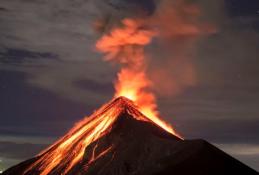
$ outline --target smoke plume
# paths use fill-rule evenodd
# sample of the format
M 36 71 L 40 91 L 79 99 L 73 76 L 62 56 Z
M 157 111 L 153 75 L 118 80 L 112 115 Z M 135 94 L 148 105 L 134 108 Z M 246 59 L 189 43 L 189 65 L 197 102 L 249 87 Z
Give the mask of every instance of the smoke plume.
M 186 87 L 195 85 L 196 81 L 195 68 L 192 61 L 195 49 L 195 43 L 202 35 L 212 31 L 209 26 L 200 22 L 199 17 L 201 13 L 199 9 L 196 5 L 180 0 L 172 1 L 168 0 L 157 1 L 156 9 L 152 15 L 130 15 L 119 21 L 112 24 L 105 24 L 109 27 L 104 27 L 103 21 L 97 21 L 99 27 L 106 28 L 105 32 L 97 42 L 96 45 L 97 50 L 104 54 L 104 60 L 114 62 L 120 66 L 120 70 L 114 83 L 115 89 L 115 97 L 124 96 L 134 101 L 139 107 L 142 113 L 148 116 L 151 116 L 152 120 L 166 124 L 158 116 L 155 94 L 156 91 L 163 95 L 173 95 L 179 93 Z

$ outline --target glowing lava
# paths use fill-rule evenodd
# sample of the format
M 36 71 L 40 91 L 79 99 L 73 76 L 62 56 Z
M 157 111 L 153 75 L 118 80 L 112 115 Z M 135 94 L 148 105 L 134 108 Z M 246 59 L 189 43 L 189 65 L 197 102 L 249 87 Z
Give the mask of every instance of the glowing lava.
M 120 117 L 122 113 L 126 112 L 130 115 L 137 120 L 154 123 L 155 125 L 160 126 L 158 123 L 150 119 L 144 115 L 139 111 L 137 106 L 131 101 L 124 97 L 120 97 L 115 99 L 111 102 L 107 104 L 102 107 L 89 117 L 87 117 L 78 123 L 63 137 L 51 146 L 38 155 L 38 160 L 31 165 L 23 174 L 28 175 L 36 170 L 41 175 L 46 175 L 50 173 L 62 172 L 62 174 L 66 174 L 78 163 L 82 160 L 85 153 L 85 149 L 92 143 L 109 133 L 113 126 L 113 123 Z M 114 148 L 111 146 L 95 156 L 95 152 L 93 152 L 90 160 L 85 166 L 87 167 L 96 160 L 105 155 L 105 154 Z

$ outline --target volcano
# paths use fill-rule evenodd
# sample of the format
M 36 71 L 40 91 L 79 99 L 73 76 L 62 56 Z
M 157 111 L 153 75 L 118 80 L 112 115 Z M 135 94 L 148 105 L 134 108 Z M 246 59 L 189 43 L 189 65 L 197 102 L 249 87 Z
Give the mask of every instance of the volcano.
M 131 101 L 124 97 L 119 97 L 106 104 L 89 117 L 78 123 L 63 137 L 55 143 L 35 157 L 10 168 L 3 173 L 5 175 L 98 175 L 183 175 L 191 174 L 198 175 L 222 175 L 229 174 L 258 175 L 258 173 L 244 164 L 233 158 L 204 140 L 184 140 L 174 135 L 158 125 L 140 112 L 137 106 Z

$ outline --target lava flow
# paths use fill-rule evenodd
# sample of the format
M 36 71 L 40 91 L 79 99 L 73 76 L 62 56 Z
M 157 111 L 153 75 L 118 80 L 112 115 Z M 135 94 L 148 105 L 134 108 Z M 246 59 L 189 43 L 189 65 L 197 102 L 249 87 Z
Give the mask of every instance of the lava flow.
M 31 171 L 35 172 L 37 169 L 37 173 L 41 175 L 46 175 L 50 173 L 55 173 L 55 171 L 62 172 L 62 174 L 66 174 L 77 164 L 81 161 L 84 155 L 86 149 L 89 145 L 105 135 L 112 129 L 114 123 L 121 114 L 125 111 L 137 120 L 151 122 L 159 127 L 160 125 L 151 119 L 147 117 L 140 112 L 138 107 L 130 100 L 124 97 L 120 97 L 115 99 L 111 102 L 107 104 L 102 107 L 89 117 L 87 117 L 80 122 L 75 125 L 65 136 L 60 139 L 54 144 L 41 153 L 37 156 L 38 160 L 33 163 L 23 174 L 29 175 Z M 98 155 L 93 152 L 90 160 L 87 165 L 91 164 L 94 161 L 102 156 L 114 148 L 110 147 Z

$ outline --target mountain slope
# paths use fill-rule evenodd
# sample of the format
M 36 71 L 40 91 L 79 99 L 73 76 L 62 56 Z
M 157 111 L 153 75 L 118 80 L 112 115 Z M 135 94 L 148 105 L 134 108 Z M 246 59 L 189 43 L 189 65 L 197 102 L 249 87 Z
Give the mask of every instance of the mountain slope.
M 113 115 L 114 120 L 100 134 L 100 136 L 93 140 L 90 144 L 83 148 L 83 154 L 79 161 L 66 171 L 70 164 L 70 159 L 72 160 L 74 153 L 81 141 L 90 136 L 84 132 L 80 138 L 75 142 L 69 142 L 68 152 L 64 151 L 64 158 L 54 168 L 47 172 L 48 175 L 66 174 L 71 175 L 163 175 L 185 175 L 189 174 L 206 175 L 233 174 L 256 175 L 258 173 L 248 167 L 210 144 L 203 140 L 183 140 L 166 131 L 141 114 L 133 104 L 128 100 L 124 98 L 118 98 L 113 101 L 99 110 L 97 112 L 91 120 L 97 119 L 100 114 L 106 114 Z M 90 123 L 88 121 L 78 126 L 68 134 L 70 137 L 66 135 L 55 144 L 37 157 L 22 163 L 7 170 L 3 175 L 18 175 L 22 174 L 31 175 L 43 174 L 44 170 L 42 166 L 45 162 L 52 163 L 52 160 L 44 160 L 51 154 L 56 154 L 56 150 L 60 151 L 59 146 L 81 130 L 79 129 Z

